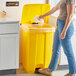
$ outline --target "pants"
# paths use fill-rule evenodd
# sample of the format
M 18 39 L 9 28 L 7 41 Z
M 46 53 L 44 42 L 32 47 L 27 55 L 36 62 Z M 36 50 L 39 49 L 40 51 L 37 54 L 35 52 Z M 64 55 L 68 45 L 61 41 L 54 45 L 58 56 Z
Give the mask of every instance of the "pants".
M 62 39 L 61 40 L 60 35 L 65 25 L 65 21 L 63 20 L 61 20 L 57 19 L 57 28 L 55 32 L 54 41 L 53 48 L 53 52 L 52 59 L 48 68 L 52 70 L 52 71 L 56 70 L 56 66 L 57 66 L 60 54 L 60 50 L 61 46 L 62 46 L 65 54 L 67 58 L 69 66 L 69 73 L 71 74 L 75 74 L 76 72 L 76 65 L 74 56 L 71 42 L 71 38 L 74 32 L 74 28 L 72 23 L 70 23 L 70 25 L 67 30 L 66 33 L 66 35 L 64 39 Z

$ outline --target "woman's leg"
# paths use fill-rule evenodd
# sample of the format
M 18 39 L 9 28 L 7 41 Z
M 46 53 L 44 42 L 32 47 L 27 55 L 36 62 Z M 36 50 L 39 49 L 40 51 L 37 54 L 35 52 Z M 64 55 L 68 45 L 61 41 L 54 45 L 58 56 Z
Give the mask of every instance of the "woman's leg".
M 71 23 L 66 33 L 66 37 L 64 39 L 60 39 L 60 42 L 64 50 L 65 55 L 67 56 L 69 67 L 69 73 L 71 74 L 75 74 L 76 72 L 76 64 L 74 56 L 71 42 L 71 38 L 74 32 L 74 28 L 72 23 Z M 59 35 L 60 35 L 63 29 L 65 24 L 64 21 L 60 21 L 62 20 L 59 21 L 61 25 L 58 27 L 61 28 L 57 31 L 59 31 Z
M 59 38 L 59 34 L 58 29 L 56 29 L 54 37 L 53 52 L 52 59 L 49 66 L 49 69 L 53 71 L 56 70 L 56 67 L 58 63 L 58 61 L 60 54 L 60 48 L 61 46 Z
M 72 47 L 71 40 L 72 39 L 68 39 L 66 38 L 62 40 L 61 38 L 61 43 L 63 47 L 65 55 L 66 55 L 68 60 L 69 66 L 69 73 L 71 74 L 75 74 L 76 72 L 76 65 L 74 56 Z

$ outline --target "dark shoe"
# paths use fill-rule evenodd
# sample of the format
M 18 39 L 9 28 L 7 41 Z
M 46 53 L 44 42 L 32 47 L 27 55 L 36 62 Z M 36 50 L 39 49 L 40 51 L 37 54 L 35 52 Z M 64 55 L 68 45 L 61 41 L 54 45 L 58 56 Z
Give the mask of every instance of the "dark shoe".
M 41 68 L 36 68 L 35 71 L 36 74 L 39 74 L 38 70 Z

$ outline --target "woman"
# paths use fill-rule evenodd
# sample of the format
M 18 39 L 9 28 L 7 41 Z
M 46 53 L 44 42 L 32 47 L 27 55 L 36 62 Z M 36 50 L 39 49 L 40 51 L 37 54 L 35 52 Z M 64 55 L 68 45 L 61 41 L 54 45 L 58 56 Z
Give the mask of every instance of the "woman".
M 72 22 L 72 17 L 74 12 L 75 2 L 74 0 L 61 0 L 58 4 L 47 13 L 43 15 L 42 15 L 38 18 L 41 19 L 53 13 L 58 10 L 60 10 L 60 14 L 57 20 L 57 27 L 54 38 L 53 50 L 53 54 L 51 62 L 48 68 L 43 69 L 39 69 L 38 71 L 39 73 L 52 76 L 52 71 L 55 71 L 56 69 L 57 64 L 58 62 L 60 51 L 61 44 L 64 50 L 64 52 L 67 57 L 68 62 L 69 66 L 69 73 L 64 76 L 75 76 L 76 70 L 76 65 L 74 56 L 71 43 L 71 38 L 73 34 L 74 30 L 74 28 Z

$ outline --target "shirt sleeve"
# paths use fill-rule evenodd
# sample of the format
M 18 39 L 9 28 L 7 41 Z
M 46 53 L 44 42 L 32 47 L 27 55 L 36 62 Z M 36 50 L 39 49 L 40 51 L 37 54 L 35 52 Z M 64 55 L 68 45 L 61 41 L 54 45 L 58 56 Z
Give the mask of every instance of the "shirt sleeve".
M 75 0 L 66 0 L 66 4 L 75 4 Z

